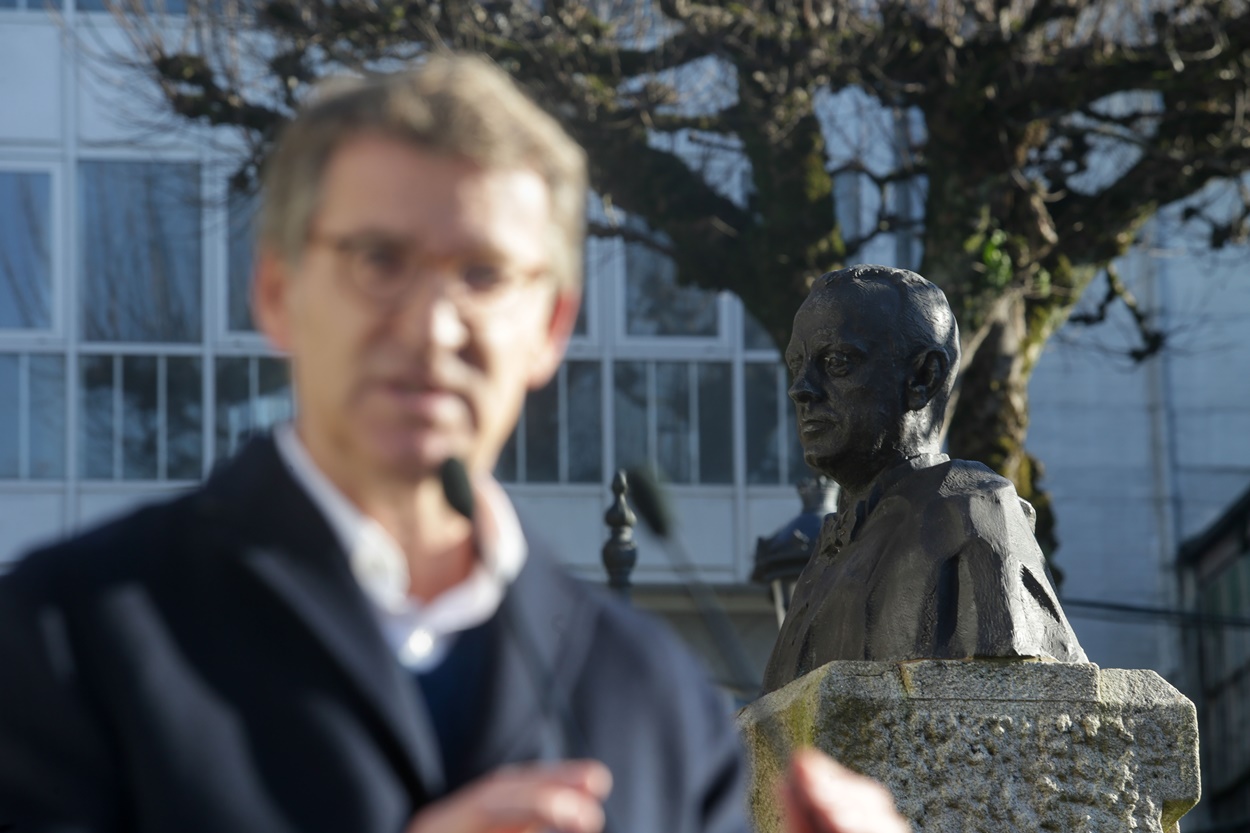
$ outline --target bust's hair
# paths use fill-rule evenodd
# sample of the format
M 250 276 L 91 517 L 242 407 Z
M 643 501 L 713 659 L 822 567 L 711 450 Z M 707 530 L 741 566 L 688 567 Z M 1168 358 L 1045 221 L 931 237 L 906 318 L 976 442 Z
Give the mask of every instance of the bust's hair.
M 550 239 L 551 277 L 559 286 L 580 286 L 587 182 L 586 154 L 552 117 L 531 101 L 503 71 L 480 56 L 432 55 L 414 69 L 362 78 L 337 78 L 323 82 L 282 133 L 265 166 L 258 234 L 261 242 L 294 264 L 300 260 L 319 201 L 323 176 L 332 156 L 346 143 L 365 134 L 397 139 L 429 152 L 470 161 L 488 170 L 528 168 L 538 173 L 548 186 L 551 211 Z
M 948 371 L 941 388 L 930 404 L 937 414 L 944 411 L 955 382 L 960 362 L 960 350 L 958 326 L 945 294 L 934 284 L 918 274 L 904 269 L 874 265 L 857 265 L 822 275 L 811 288 L 813 293 L 835 287 L 850 286 L 867 296 L 877 287 L 888 287 L 894 291 L 899 301 L 899 314 L 896 333 L 901 354 L 909 359 L 921 353 L 936 351 L 943 353 L 948 361 Z

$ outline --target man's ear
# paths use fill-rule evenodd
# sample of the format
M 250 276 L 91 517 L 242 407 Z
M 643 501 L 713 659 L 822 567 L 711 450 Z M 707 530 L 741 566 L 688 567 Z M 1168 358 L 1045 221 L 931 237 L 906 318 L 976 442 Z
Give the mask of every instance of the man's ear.
M 946 381 L 950 366 L 949 358 L 942 351 L 930 350 L 917 355 L 912 359 L 907 382 L 906 397 L 907 408 L 912 411 L 921 410 L 939 393 Z
M 289 270 L 283 257 L 269 248 L 262 248 L 255 261 L 251 295 L 253 322 L 258 330 L 264 334 L 273 347 L 286 353 L 290 350 L 290 330 L 288 316 Z
M 545 340 L 531 362 L 528 382 L 530 389 L 536 390 L 546 385 L 557 371 L 565 353 L 569 339 L 575 326 L 581 306 L 581 293 L 575 290 L 556 290 L 555 294 Z

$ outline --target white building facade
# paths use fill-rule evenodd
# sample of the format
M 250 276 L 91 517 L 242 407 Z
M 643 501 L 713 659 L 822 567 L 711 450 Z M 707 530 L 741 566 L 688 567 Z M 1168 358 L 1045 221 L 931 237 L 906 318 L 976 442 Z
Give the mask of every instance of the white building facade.
M 152 92 L 106 57 L 126 44 L 99 1 L 48 13 L 38 0 L 0 0 L 0 562 L 148 500 L 192 487 L 250 435 L 292 414 L 284 364 L 251 329 L 246 309 L 250 205 L 226 197 L 231 168 L 194 129 L 163 130 Z M 615 239 L 595 239 L 587 247 L 588 294 L 568 358 L 553 385 L 533 395 L 498 472 L 534 531 L 553 544 L 575 571 L 598 580 L 611 473 L 622 466 L 651 462 L 669 478 L 682 538 L 705 580 L 725 588 L 754 653 L 762 660 L 775 629 L 764 589 L 747 587 L 755 544 L 799 511 L 792 483 L 806 474 L 795 442 L 784 367 L 735 297 L 676 288 L 668 265 L 647 249 Z M 1159 309 L 1176 348 L 1145 364 L 1131 365 L 1116 351 L 1132 336 L 1115 322 L 1096 330 L 1066 330 L 1047 350 L 1033 379 L 1030 448 L 1046 465 L 1063 543 L 1057 561 L 1067 574 L 1064 595 L 1077 601 L 1163 608 L 1182 607 L 1174 566 L 1178 544 L 1212 520 L 1250 481 L 1250 287 L 1243 249 L 1196 256 L 1187 229 L 1170 215 L 1154 224 L 1150 243 L 1126 259 L 1123 270 L 1145 304 Z M 1092 660 L 1106 666 L 1151 667 L 1173 676 L 1181 666 L 1176 628 L 1148 614 L 1077 605 L 1068 612 Z M 638 599 L 664 612 L 691 635 L 697 630 L 684 603 L 666 590 L 680 579 L 656 542 L 639 532 Z M 918 254 L 907 240 L 885 240 L 863 258 L 912 267 Z M 837 185 L 844 201 L 855 182 L 846 179 Z

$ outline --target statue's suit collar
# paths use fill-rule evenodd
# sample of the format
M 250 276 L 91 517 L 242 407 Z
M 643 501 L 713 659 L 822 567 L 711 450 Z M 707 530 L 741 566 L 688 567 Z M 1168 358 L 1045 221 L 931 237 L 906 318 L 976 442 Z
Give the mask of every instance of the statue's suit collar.
M 826 518 L 825 527 L 822 531 L 822 540 L 827 543 L 821 549 L 827 556 L 832 557 L 855 540 L 868 518 L 887 494 L 896 486 L 914 472 L 948 462 L 950 458 L 945 453 L 916 455 L 880 472 L 870 484 L 863 497 L 852 504 L 849 496 L 845 491 L 839 497 L 837 514 L 831 518 Z

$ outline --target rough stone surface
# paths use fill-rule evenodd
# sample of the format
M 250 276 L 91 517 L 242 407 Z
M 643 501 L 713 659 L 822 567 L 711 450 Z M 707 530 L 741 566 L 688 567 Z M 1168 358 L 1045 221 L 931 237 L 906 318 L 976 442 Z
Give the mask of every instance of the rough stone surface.
M 1194 705 L 1152 670 L 1100 670 L 1096 665 L 996 660 L 924 660 L 899 663 L 832 662 L 747 706 L 738 717 L 754 772 L 749 801 L 758 833 L 781 830 L 773 783 L 784 770 L 790 750 L 803 745 L 819 747 L 848 766 L 886 783 L 916 830 L 931 833 L 1033 831 L 1175 833 L 1178 819 L 1199 800 L 1198 736 Z

